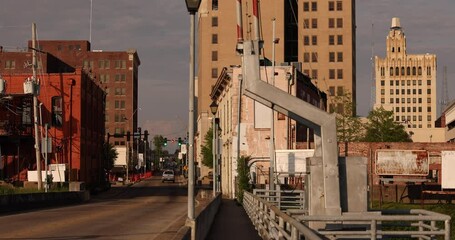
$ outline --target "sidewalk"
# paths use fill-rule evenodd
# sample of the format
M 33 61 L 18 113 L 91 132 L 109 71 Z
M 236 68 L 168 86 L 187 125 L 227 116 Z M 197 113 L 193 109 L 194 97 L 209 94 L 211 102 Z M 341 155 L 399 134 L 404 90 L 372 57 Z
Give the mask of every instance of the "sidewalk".
M 242 205 L 237 205 L 236 200 L 226 199 L 222 199 L 222 201 L 217 214 L 212 225 L 209 233 L 206 240 L 228 240 L 237 239 L 260 240 L 262 239 L 258 234 L 245 211 Z

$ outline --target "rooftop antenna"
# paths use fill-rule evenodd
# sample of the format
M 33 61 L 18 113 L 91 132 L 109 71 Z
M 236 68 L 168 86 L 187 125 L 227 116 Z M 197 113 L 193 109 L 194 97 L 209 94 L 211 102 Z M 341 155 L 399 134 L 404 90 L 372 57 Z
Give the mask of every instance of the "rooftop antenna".
M 442 98 L 440 101 L 440 113 L 442 113 L 449 102 L 447 78 L 447 66 L 443 66 L 443 83 L 442 90 L 443 90 L 442 94 Z
M 375 97 L 376 93 L 375 88 L 375 64 L 374 59 L 375 61 L 374 50 L 374 23 L 372 23 L 371 26 L 371 34 L 372 38 L 371 43 L 371 81 L 371 89 L 370 106 L 369 111 L 373 110 L 373 108 L 375 101 Z
M 89 37 L 89 41 L 91 44 L 92 38 L 92 11 L 93 13 L 92 9 L 93 11 L 92 5 L 93 7 L 93 0 L 90 0 L 90 24 Z

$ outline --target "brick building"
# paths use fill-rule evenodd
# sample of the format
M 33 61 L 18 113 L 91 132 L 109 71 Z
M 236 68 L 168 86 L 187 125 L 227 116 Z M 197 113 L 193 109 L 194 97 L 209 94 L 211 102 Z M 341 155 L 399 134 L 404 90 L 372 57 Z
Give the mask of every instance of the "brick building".
M 52 140 L 52 150 L 48 155 L 49 163 L 66 164 L 67 173 L 66 180 L 86 182 L 89 186 L 96 185 L 103 176 L 104 164 L 101 159 L 101 151 L 105 133 L 104 128 L 104 114 L 105 92 L 83 69 L 77 69 L 72 73 L 41 73 L 36 75 L 41 85 L 38 98 L 39 106 L 39 132 L 40 136 L 45 136 L 45 130 L 43 126 L 48 123 L 50 127 L 47 133 Z M 15 73 L 1 75 L 6 87 L 1 95 L 0 114 L 0 142 L 2 162 L 2 178 L 23 181 L 27 180 L 27 171 L 36 169 L 33 126 L 35 118 L 33 108 L 32 94 L 24 92 L 24 82 L 32 75 L 25 73 L 21 74 Z M 44 158 L 41 158 L 41 169 L 44 170 Z
M 38 68 L 38 72 L 49 73 L 72 73 L 75 69 L 80 68 L 93 78 L 106 92 L 106 114 L 105 125 L 106 133 L 124 133 L 127 131 L 133 131 L 137 130 L 138 108 L 138 69 L 140 62 L 136 49 L 130 49 L 126 51 L 114 51 L 92 50 L 89 42 L 81 40 L 39 40 L 36 45 L 38 52 L 37 56 Z M 18 74 L 27 73 L 31 75 L 32 71 L 31 65 L 32 53 L 30 49 L 33 44 L 29 40 L 27 49 L 19 52 L 14 52 L 0 51 L 0 74 Z M 125 145 L 125 139 L 114 141 L 115 145 Z
M 224 69 L 212 91 L 211 96 L 212 100 L 217 102 L 219 108 L 215 116 L 220 118 L 221 137 L 223 145 L 221 149 L 221 186 L 223 194 L 233 197 L 237 164 L 237 150 L 240 145 L 239 156 L 251 156 L 251 161 L 255 162 L 251 168 L 255 171 L 261 184 L 269 179 L 270 145 L 272 114 L 271 109 L 245 96 L 239 97 L 239 85 L 241 81 L 238 77 L 242 75 L 242 68 L 238 67 L 228 69 Z M 300 72 L 293 66 L 276 66 L 274 86 L 317 107 L 325 110 L 327 106 L 327 98 L 326 94 L 313 85 L 308 76 Z M 297 149 L 297 145 L 310 146 L 314 145 L 306 142 L 314 139 L 307 137 L 306 127 L 282 114 L 275 112 L 273 121 L 275 132 L 275 150 Z M 272 76 L 272 67 L 261 67 L 261 79 L 270 83 L 270 76 Z M 196 146 L 203 145 L 204 136 L 199 136 Z M 205 127 L 209 128 L 210 121 L 207 121 Z M 239 100 L 241 106 L 239 111 Z M 308 136 L 312 135 L 312 131 Z

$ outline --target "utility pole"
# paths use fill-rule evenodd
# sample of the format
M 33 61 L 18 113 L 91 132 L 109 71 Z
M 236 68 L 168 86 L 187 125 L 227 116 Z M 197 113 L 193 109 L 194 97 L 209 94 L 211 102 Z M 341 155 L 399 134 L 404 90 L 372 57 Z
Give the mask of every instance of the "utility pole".
M 41 164 L 41 156 L 39 140 L 38 109 L 38 98 L 37 100 L 38 94 L 39 84 L 37 80 L 36 71 L 37 66 L 36 53 L 36 24 L 32 22 L 32 56 L 33 88 L 33 98 L 34 120 L 35 142 L 36 161 L 37 169 L 37 174 L 38 190 L 42 190 L 42 185 Z

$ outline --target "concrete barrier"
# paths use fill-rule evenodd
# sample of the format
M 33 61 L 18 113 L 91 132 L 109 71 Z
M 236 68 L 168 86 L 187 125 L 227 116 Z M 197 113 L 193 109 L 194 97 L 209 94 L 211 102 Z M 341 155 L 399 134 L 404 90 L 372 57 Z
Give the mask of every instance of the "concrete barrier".
M 5 195 L 0 195 L 0 212 L 8 212 L 39 208 L 65 205 L 72 204 L 82 203 L 90 200 L 90 193 L 87 191 L 80 191 L 78 192 L 60 192 L 38 193 L 23 194 Z

